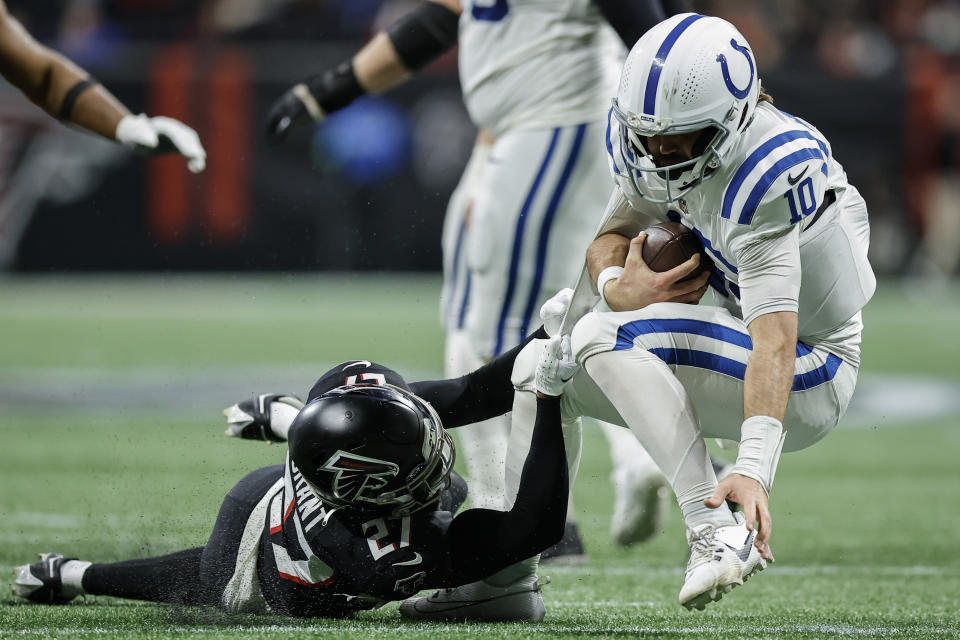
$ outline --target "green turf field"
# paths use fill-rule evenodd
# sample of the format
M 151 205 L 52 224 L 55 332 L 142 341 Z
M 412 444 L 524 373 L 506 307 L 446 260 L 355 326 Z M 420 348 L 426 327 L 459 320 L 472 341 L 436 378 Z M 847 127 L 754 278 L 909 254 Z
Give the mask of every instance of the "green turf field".
M 587 430 L 576 496 L 590 559 L 585 567 L 542 567 L 553 582 L 543 590 L 549 617 L 540 625 L 421 625 L 402 622 L 393 604 L 348 621 L 232 617 L 97 597 L 56 608 L 22 604 L 10 596 L 11 567 L 50 549 L 105 562 L 203 545 L 224 492 L 247 470 L 282 460 L 283 448 L 224 438 L 218 410 L 254 391 L 289 390 L 304 393 L 315 376 L 337 361 L 358 357 L 383 361 L 414 377 L 438 375 L 442 348 L 435 301 L 440 282 L 437 277 L 225 277 L 17 278 L 0 281 L 0 568 L 5 576 L 0 601 L 0 637 L 109 638 L 222 637 L 478 637 L 633 636 L 719 638 L 864 636 L 905 638 L 960 637 L 960 366 L 960 290 L 885 285 L 867 310 L 861 397 L 844 425 L 813 449 L 783 457 L 773 501 L 775 565 L 703 612 L 689 613 L 675 603 L 686 548 L 676 506 L 664 507 L 663 533 L 646 546 L 622 550 L 605 533 L 612 506 L 606 445 L 598 431 Z

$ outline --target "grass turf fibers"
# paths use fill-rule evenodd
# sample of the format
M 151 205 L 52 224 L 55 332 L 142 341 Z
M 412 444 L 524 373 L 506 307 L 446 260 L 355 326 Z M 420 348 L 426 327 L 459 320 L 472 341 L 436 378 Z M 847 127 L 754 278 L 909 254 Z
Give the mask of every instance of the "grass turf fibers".
M 436 321 L 437 278 L 174 278 L 13 279 L 0 284 L 0 487 L 0 570 L 0 637 L 109 638 L 397 637 L 430 638 L 438 634 L 477 637 L 632 636 L 717 638 L 756 637 L 809 638 L 844 636 L 939 638 L 960 636 L 960 557 L 955 548 L 960 525 L 960 421 L 955 413 L 913 423 L 878 416 L 856 428 L 840 428 L 817 446 L 782 458 L 773 500 L 775 564 L 703 612 L 685 612 L 676 602 L 685 550 L 678 509 L 664 507 L 663 532 L 649 544 L 622 551 L 606 534 L 612 504 L 607 446 L 597 430 L 588 429 L 575 497 L 590 559 L 586 567 L 542 567 L 553 582 L 543 590 L 549 617 L 540 625 L 426 625 L 401 622 L 395 604 L 345 621 L 226 615 L 104 598 L 88 598 L 60 608 L 25 604 L 9 595 L 10 569 L 44 551 L 59 551 L 86 559 L 108 561 L 158 554 L 204 544 L 223 494 L 248 470 L 282 460 L 283 448 L 224 438 L 220 414 L 222 399 L 212 390 L 208 409 L 186 412 L 157 378 L 252 371 L 264 376 L 290 368 L 318 375 L 337 361 L 358 357 L 374 359 L 420 375 L 438 375 L 442 340 Z M 904 304 L 894 287 L 886 287 L 866 311 L 864 374 L 925 374 L 960 384 L 956 367 L 960 343 L 942 328 L 959 325 L 960 299 L 956 293 Z M 155 376 L 147 387 L 169 404 L 168 412 L 108 398 L 98 407 L 45 406 L 42 388 L 31 398 L 4 397 L 17 381 L 61 386 L 103 370 L 134 379 L 146 368 Z M 298 388 L 303 394 L 313 380 L 308 376 Z M 252 391 L 243 385 L 231 402 Z

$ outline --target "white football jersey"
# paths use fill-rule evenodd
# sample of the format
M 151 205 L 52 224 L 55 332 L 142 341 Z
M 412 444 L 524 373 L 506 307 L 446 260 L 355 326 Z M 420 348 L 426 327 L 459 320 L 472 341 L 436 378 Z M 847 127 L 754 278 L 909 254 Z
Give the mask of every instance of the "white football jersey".
M 621 65 L 626 52 L 617 34 L 590 0 L 462 0 L 463 11 L 459 22 L 459 69 L 464 101 L 474 123 L 498 135 L 511 128 L 548 128 L 573 125 L 602 118 L 616 89 Z
M 856 189 L 850 186 L 825 137 L 811 125 L 762 101 L 757 108 L 754 121 L 740 137 L 724 164 L 683 199 L 667 204 L 653 204 L 641 198 L 626 171 L 616 120 L 610 115 L 607 144 L 610 166 L 618 187 L 635 210 L 678 221 L 695 231 L 716 267 L 711 284 L 721 303 L 749 324 L 757 316 L 776 311 L 798 311 L 800 340 L 810 343 L 828 343 L 853 363 L 859 363 L 860 310 L 873 295 L 877 282 L 867 259 L 869 231 L 865 204 Z M 821 208 L 825 198 L 835 198 L 835 204 Z

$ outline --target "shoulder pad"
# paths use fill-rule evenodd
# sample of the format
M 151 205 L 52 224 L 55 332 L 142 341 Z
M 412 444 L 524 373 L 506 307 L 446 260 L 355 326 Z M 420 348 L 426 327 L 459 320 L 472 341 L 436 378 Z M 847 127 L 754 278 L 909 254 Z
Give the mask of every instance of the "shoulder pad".
M 739 153 L 741 159 L 734 158 L 734 169 L 724 192 L 721 207 L 721 217 L 739 224 L 751 225 L 755 214 L 760 206 L 782 197 L 806 177 L 811 177 L 816 174 L 826 177 L 829 148 L 824 140 L 801 121 L 785 117 L 776 125 L 763 132 L 755 142 Z M 820 192 L 815 194 L 818 200 L 825 186 L 825 181 L 816 180 Z

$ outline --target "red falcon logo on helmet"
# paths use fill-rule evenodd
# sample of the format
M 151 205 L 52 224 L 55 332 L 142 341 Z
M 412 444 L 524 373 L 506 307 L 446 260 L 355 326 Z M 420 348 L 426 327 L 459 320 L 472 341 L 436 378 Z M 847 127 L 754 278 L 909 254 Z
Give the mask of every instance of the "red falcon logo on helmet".
M 334 493 L 339 498 L 350 501 L 358 500 L 375 501 L 373 497 L 366 492 L 373 492 L 383 487 L 394 477 L 399 473 L 399 466 L 394 463 L 338 450 L 321 466 L 322 470 L 336 473 L 333 484 Z

